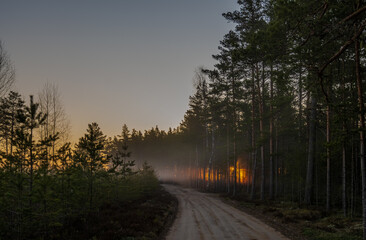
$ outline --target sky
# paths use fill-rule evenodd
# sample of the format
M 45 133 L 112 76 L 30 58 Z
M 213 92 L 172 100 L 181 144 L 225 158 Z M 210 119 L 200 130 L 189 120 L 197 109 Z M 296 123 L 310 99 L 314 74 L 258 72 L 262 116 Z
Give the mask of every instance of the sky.
M 16 82 L 14 88 L 26 98 L 31 94 L 37 95 L 47 82 L 57 85 L 62 98 L 62 102 L 71 123 L 73 140 L 77 139 L 85 133 L 88 123 L 97 122 L 104 133 L 111 137 L 120 133 L 124 123 L 131 129 L 144 130 L 158 125 L 160 129 L 176 128 L 181 122 L 188 107 L 189 96 L 193 94 L 193 78 L 195 69 L 201 66 L 211 68 L 215 62 L 211 56 L 217 53 L 220 40 L 233 27 L 221 16 L 223 12 L 232 11 L 237 8 L 236 0 L 77 0 L 1 0 L 0 15 L 0 39 L 11 59 L 16 70 Z

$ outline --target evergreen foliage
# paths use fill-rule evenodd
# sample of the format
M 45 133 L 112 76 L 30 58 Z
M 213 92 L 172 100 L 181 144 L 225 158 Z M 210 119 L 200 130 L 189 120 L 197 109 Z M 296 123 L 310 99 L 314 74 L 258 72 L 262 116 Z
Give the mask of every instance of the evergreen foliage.
M 51 239 L 62 237 L 62 227 L 67 225 L 77 216 L 86 217 L 89 212 L 96 212 L 103 202 L 133 200 L 144 194 L 149 195 L 158 185 L 155 173 L 145 162 L 158 169 L 157 174 L 162 180 L 179 181 L 207 191 L 226 192 L 233 195 L 245 195 L 252 199 L 292 201 L 305 206 L 323 206 L 328 213 L 333 210 L 342 209 L 344 215 L 352 217 L 363 215 L 364 223 L 364 239 L 366 239 L 366 167 L 364 139 L 365 131 L 365 108 L 364 104 L 366 67 L 365 48 L 366 4 L 363 0 L 341 1 L 291 0 L 238 0 L 238 10 L 222 14 L 224 18 L 236 26 L 225 35 L 219 45 L 217 54 L 212 57 L 217 61 L 213 69 L 199 69 L 195 76 L 195 92 L 189 99 L 189 107 L 179 127 L 165 131 L 157 126 L 143 132 L 123 126 L 121 136 L 107 139 L 96 123 L 89 124 L 87 131 L 73 149 L 70 143 L 60 144 L 52 154 L 48 150 L 59 137 L 55 131 L 39 139 L 34 134 L 45 122 L 47 117 L 31 99 L 28 107 L 20 95 L 14 92 L 2 97 L 0 103 L 0 165 L 0 238 L 30 239 L 35 238 Z M 0 65 L 0 96 L 2 96 L 2 76 L 9 80 L 13 79 L 13 71 L 8 60 L 5 69 Z M 0 60 L 4 54 L 0 43 Z M 50 164 L 50 159 L 56 159 L 55 164 Z
M 315 205 L 324 207 L 327 213 L 341 208 L 345 216 L 359 216 L 362 211 L 366 230 L 366 168 L 364 144 L 364 132 L 365 128 L 364 107 L 365 48 L 366 6 L 364 1 L 347 1 L 238 0 L 238 10 L 222 14 L 228 21 L 235 24 L 234 29 L 225 34 L 218 48 L 219 52 L 212 57 L 217 61 L 213 69 L 200 69 L 195 77 L 195 93 L 189 98 L 189 107 L 180 126 L 171 135 L 153 128 L 137 141 L 131 140 L 131 149 L 138 148 L 143 157 L 157 167 L 162 178 L 180 181 L 210 191 L 228 192 L 233 195 L 242 194 L 247 195 L 253 199 L 288 200 L 307 206 Z
M 89 124 L 86 133 L 72 149 L 71 143 L 65 143 L 55 149 L 55 153 L 48 151 L 58 138 L 58 134 L 45 136 L 37 136 L 37 130 L 45 124 L 47 116 L 41 112 L 38 104 L 33 102 L 32 96 L 28 107 L 18 93 L 11 92 L 1 100 L 1 135 L 0 168 L 0 239 L 75 239 L 82 230 L 86 235 L 95 231 L 86 227 L 94 221 L 92 216 L 97 214 L 100 208 L 107 204 L 119 204 L 148 197 L 155 193 L 160 186 L 154 172 L 146 163 L 140 171 L 135 166 L 134 161 L 130 159 L 131 153 L 127 151 L 130 137 L 125 125 L 122 138 L 109 143 L 96 122 Z

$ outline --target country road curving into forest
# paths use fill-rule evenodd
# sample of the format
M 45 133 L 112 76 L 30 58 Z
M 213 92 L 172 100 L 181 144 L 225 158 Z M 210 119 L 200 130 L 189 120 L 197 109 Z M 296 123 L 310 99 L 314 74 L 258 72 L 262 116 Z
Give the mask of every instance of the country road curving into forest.
M 246 240 L 289 240 L 281 234 L 257 219 L 223 202 L 216 196 L 212 194 L 202 193 L 192 189 L 183 188 L 175 185 L 163 185 L 166 190 L 177 197 L 179 202 L 179 208 L 177 216 L 167 236 L 167 240 L 219 240 L 228 239 L 237 240 L 241 239 Z

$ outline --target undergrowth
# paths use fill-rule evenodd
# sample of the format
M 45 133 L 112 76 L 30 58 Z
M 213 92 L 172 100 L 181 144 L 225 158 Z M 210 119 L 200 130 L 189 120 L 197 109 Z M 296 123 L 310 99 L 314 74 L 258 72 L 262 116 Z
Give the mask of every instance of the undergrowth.
M 362 240 L 362 219 L 359 217 L 345 217 L 339 212 L 326 213 L 324 208 L 309 206 L 311 207 L 299 206 L 298 204 L 290 202 L 271 202 L 253 201 L 243 197 L 234 197 L 238 207 L 245 210 L 245 209 L 258 216 L 265 216 L 265 221 L 275 223 L 274 225 L 282 225 L 282 229 L 287 229 L 291 224 L 291 227 L 296 229 L 302 237 L 311 240 Z M 296 239 L 296 236 L 291 238 Z M 234 199 L 231 196 L 230 199 Z

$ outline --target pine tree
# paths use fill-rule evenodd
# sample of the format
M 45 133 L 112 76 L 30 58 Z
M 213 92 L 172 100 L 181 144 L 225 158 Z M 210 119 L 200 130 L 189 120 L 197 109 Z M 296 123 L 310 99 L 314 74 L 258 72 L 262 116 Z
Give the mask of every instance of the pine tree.
M 94 123 L 88 124 L 87 133 L 82 137 L 79 140 L 75 147 L 76 147 L 75 153 L 80 163 L 84 170 L 87 174 L 88 182 L 88 191 L 89 205 L 89 209 L 92 210 L 93 206 L 94 194 L 95 196 L 94 189 L 95 173 L 99 170 L 106 166 L 110 158 L 104 153 L 104 149 L 106 142 L 106 137 L 103 133 L 99 127 L 97 123 L 93 122 Z

